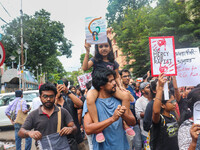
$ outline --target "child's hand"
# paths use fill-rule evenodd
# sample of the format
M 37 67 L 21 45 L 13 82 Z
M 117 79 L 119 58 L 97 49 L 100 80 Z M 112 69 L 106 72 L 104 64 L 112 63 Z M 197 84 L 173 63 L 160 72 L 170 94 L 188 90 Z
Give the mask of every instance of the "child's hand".
M 90 53 L 90 49 L 91 45 L 92 44 L 86 43 L 86 39 L 85 42 L 85 48 L 87 53 Z

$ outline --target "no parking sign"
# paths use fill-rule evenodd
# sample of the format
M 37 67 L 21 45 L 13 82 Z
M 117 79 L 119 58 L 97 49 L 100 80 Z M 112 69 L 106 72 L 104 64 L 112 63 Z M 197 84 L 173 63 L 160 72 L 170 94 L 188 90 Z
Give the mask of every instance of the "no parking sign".
M 5 50 L 3 45 L 0 41 L 0 66 L 4 63 L 5 59 Z

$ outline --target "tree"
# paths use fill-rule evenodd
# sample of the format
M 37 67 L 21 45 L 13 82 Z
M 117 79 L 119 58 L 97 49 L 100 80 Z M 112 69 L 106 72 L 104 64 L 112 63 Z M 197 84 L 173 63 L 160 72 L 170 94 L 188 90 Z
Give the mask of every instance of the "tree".
M 83 54 L 81 54 L 80 58 L 81 66 L 83 63 L 83 61 L 85 57 L 85 53 Z M 92 72 L 92 68 L 91 68 L 88 70 L 83 72 L 87 73 Z M 89 61 L 93 56 L 94 55 L 89 54 Z
M 23 17 L 24 40 L 29 46 L 27 52 L 28 60 L 25 66 L 31 71 L 36 70 L 36 66 L 40 63 L 42 63 L 42 68 L 44 72 L 59 73 L 63 73 L 64 69 L 56 56 L 66 55 L 66 57 L 71 57 L 71 51 L 70 49 L 72 45 L 68 39 L 64 37 L 64 25 L 58 21 L 54 21 L 50 20 L 50 13 L 49 13 L 43 9 L 36 12 L 33 16 L 29 16 L 25 14 Z M 3 27 L 4 33 L 2 41 L 5 47 L 6 51 L 6 60 L 5 62 L 8 66 L 10 61 L 9 56 L 13 55 L 17 57 L 16 49 L 19 49 L 20 41 L 20 18 L 16 18 L 10 23 L 4 26 Z M 59 69 L 53 69 L 57 67 Z
M 136 60 L 124 67 L 127 68 L 133 68 L 133 74 L 136 76 L 143 76 L 150 68 L 149 41 L 148 37 L 159 36 L 175 36 L 175 48 L 184 48 L 194 46 L 199 46 L 199 35 L 198 17 L 192 20 L 190 15 L 186 12 L 186 4 L 178 1 L 176 2 L 173 0 L 158 0 L 157 6 L 154 8 L 148 5 L 144 5 L 143 7 L 136 9 L 128 8 L 125 13 L 123 18 L 117 23 L 113 23 L 112 27 L 115 33 L 115 37 L 117 44 L 122 50 L 128 62 L 133 59 Z M 198 10 L 199 12 L 198 6 L 195 5 L 195 9 L 193 6 L 193 10 Z M 191 0 L 194 2 L 195 0 Z
M 108 2 L 109 4 L 107 8 L 108 12 L 106 15 L 108 21 L 108 25 L 111 26 L 112 26 L 113 23 L 120 23 L 118 22 L 123 21 L 124 17 L 127 12 L 128 9 L 132 9 L 135 10 L 140 8 L 145 5 L 150 3 L 152 1 L 150 0 L 109 0 Z
M 74 71 L 72 72 L 68 72 L 68 76 L 67 77 L 68 81 L 70 81 L 70 85 L 74 85 L 75 86 L 79 84 L 78 81 L 77 77 L 83 74 L 83 72 L 81 71 Z

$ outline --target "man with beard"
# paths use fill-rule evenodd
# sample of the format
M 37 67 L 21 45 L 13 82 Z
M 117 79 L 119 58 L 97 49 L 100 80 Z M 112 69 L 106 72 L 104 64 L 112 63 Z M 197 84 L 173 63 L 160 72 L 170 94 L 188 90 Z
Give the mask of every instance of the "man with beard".
M 135 112 L 135 103 L 137 98 L 135 94 L 134 89 L 129 85 L 130 83 L 130 76 L 131 78 L 129 70 L 125 69 L 124 69 L 120 71 L 120 74 L 122 81 L 123 86 L 129 91 L 130 91 L 131 95 L 133 96 L 135 100 L 132 102 L 130 102 L 130 109 L 135 117 L 136 119 L 136 125 L 132 127 L 135 132 L 135 134 L 134 139 L 130 145 L 130 147 L 132 143 L 133 146 L 131 147 L 134 148 L 136 150 L 140 150 L 142 149 L 142 145 L 141 132 L 137 119 Z
M 56 93 L 57 95 L 57 90 L 55 86 L 49 83 L 46 83 L 41 86 L 39 91 L 42 104 L 40 107 L 29 114 L 25 122 L 19 132 L 18 135 L 22 138 L 30 137 L 36 140 L 40 140 L 43 136 L 49 135 L 57 132 L 58 116 L 59 109 L 58 107 L 54 105 L 55 99 Z M 60 133 L 59 131 L 60 136 L 68 135 L 76 132 L 76 126 L 75 126 L 72 118 L 68 111 L 62 108 L 61 109 L 61 128 Z M 35 130 L 33 132 L 32 128 L 33 129 Z
M 143 126 L 143 120 L 145 113 L 146 107 L 148 103 L 151 99 L 149 98 L 150 92 L 150 83 L 148 82 L 143 82 L 142 84 L 141 82 L 140 89 L 142 93 L 142 96 L 138 99 L 137 100 L 135 104 L 135 111 L 137 119 L 141 120 L 140 121 L 140 125 L 142 137 L 143 144 L 145 142 L 148 135 L 148 132 L 144 131 Z
M 88 135 L 93 134 L 93 149 L 97 150 L 102 149 L 114 149 L 127 150 L 129 149 L 128 142 L 127 140 L 125 131 L 123 127 L 123 120 L 129 125 L 135 125 L 135 119 L 129 108 L 124 107 L 126 106 L 121 106 L 121 101 L 113 97 L 113 93 L 117 92 L 116 91 L 116 83 L 115 79 L 116 75 L 115 72 L 109 69 L 105 68 L 102 68 L 95 71 L 92 76 L 92 83 L 95 89 L 99 91 L 99 93 L 98 97 L 96 101 L 96 105 L 99 121 L 98 123 L 94 123 L 89 113 L 88 112 L 86 102 L 84 105 L 83 112 L 84 120 L 84 124 L 85 130 Z M 104 132 L 103 133 L 105 137 L 106 141 L 101 143 L 96 142 L 95 138 L 96 134 L 102 132 Z M 124 112 L 127 111 L 127 113 Z

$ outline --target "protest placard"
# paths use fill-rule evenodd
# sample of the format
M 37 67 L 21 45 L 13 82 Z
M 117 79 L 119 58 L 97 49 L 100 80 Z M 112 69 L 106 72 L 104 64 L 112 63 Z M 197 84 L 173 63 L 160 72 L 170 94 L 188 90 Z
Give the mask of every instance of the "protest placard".
M 105 18 L 99 17 L 100 18 L 96 17 L 86 17 L 85 20 L 85 26 L 86 38 L 86 42 L 92 44 L 108 43 L 107 42 L 107 23 Z
M 91 73 L 86 73 L 86 74 L 78 76 L 77 78 L 81 89 L 82 90 L 86 89 L 86 83 L 87 83 L 92 80 L 92 78 Z
M 178 87 L 187 86 L 195 86 L 200 83 L 200 57 L 199 48 L 186 48 L 182 49 L 178 49 L 174 50 L 176 51 L 177 71 L 177 83 Z
M 175 52 L 174 37 L 172 36 L 168 36 L 164 37 L 149 37 L 150 54 L 151 66 L 151 72 L 152 76 L 157 76 L 161 73 L 164 72 L 166 76 L 172 76 L 177 75 L 176 62 Z

